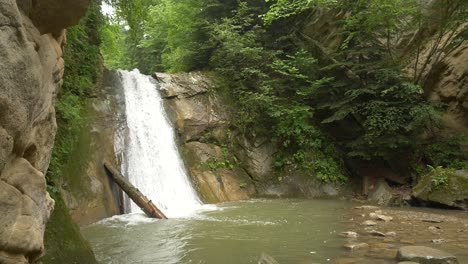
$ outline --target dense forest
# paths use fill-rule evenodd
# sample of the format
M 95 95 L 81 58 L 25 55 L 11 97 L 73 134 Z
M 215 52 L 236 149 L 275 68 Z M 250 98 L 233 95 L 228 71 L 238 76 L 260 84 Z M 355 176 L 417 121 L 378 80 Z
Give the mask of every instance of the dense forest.
M 429 76 L 426 72 L 429 64 L 442 59 L 466 38 L 466 3 L 462 0 L 433 1 L 411 0 L 388 0 L 329 1 L 321 0 L 233 1 L 201 0 L 176 1 L 172 0 L 113 0 L 105 2 L 114 8 L 114 14 L 104 17 L 97 12 L 101 3 L 93 2 L 95 17 L 85 17 L 81 26 L 70 29 L 68 54 L 74 58 L 67 66 L 67 77 L 58 106 L 59 122 L 79 122 L 80 96 L 89 94 L 90 81 L 96 77 L 97 46 L 101 50 L 106 66 L 112 69 L 138 69 L 147 75 L 154 72 L 211 71 L 220 81 L 219 89 L 233 100 L 236 129 L 273 139 L 281 150 L 275 156 L 275 169 L 303 168 L 325 182 L 344 182 L 350 173 L 346 165 L 349 160 L 370 161 L 383 166 L 405 162 L 400 166 L 416 175 L 436 170 L 444 182 L 445 170 L 468 168 L 465 155 L 460 146 L 465 140 L 463 135 L 441 133 L 440 120 L 446 107 L 445 103 L 426 100 L 424 89 Z M 327 31 L 307 32 L 307 25 L 313 17 L 326 20 Z M 59 138 L 52 164 L 50 178 L 54 175 L 55 163 L 60 165 L 61 144 L 70 144 Z M 430 48 L 430 54 L 423 54 L 424 38 L 430 36 L 436 39 Z M 70 132 L 63 129 L 76 127 L 72 124 L 61 128 L 60 136 Z
M 428 77 L 424 73 L 430 60 L 442 60 L 449 48 L 459 45 L 467 35 L 465 1 L 457 0 L 440 1 L 402 0 L 380 0 L 336 1 L 314 0 L 240 1 L 192 0 L 186 1 L 160 0 L 116 1 L 108 3 L 116 8 L 116 14 L 109 18 L 102 30 L 103 45 L 102 51 L 107 65 L 112 68 L 137 68 L 148 74 L 157 71 L 172 72 L 202 70 L 215 72 L 224 82 L 222 89 L 234 97 L 238 117 L 236 126 L 240 129 L 273 138 L 282 149 L 276 156 L 276 168 L 282 169 L 292 164 L 314 171 L 316 176 L 325 181 L 345 181 L 344 160 L 351 158 L 369 160 L 384 164 L 405 158 L 413 171 L 420 173 L 436 167 L 457 169 L 468 168 L 459 144 L 465 139 L 460 135 L 441 135 L 438 131 L 441 115 L 445 107 L 443 103 L 426 101 L 423 88 Z M 323 38 L 334 38 L 325 42 L 308 35 L 304 30 L 312 15 L 319 12 L 333 17 L 327 26 L 333 33 L 321 32 Z M 431 56 L 423 55 L 421 49 L 424 34 L 433 34 L 440 38 L 431 48 Z M 420 36 L 409 40 L 410 32 L 419 32 Z M 413 63 L 409 65 L 408 54 L 415 58 Z

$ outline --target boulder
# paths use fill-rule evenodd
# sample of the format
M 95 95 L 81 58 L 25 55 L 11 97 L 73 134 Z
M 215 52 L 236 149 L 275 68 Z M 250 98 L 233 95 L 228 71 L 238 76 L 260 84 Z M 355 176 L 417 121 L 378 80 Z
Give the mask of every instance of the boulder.
M 370 192 L 368 199 L 378 204 L 379 205 L 388 205 L 392 202 L 393 198 L 393 194 L 392 190 L 384 179 L 380 179 L 375 186 Z
M 420 201 L 428 203 L 433 203 L 461 209 L 468 210 L 468 170 L 459 170 L 449 174 L 448 183 L 445 185 L 435 186 L 432 181 L 432 178 L 435 177 L 434 172 L 424 175 L 418 183 L 413 189 L 412 193 L 413 197 Z
M 411 261 L 416 262 L 422 264 L 458 264 L 458 260 L 455 256 L 437 249 L 432 248 L 423 246 L 404 246 L 399 249 L 397 255 L 397 261 Z

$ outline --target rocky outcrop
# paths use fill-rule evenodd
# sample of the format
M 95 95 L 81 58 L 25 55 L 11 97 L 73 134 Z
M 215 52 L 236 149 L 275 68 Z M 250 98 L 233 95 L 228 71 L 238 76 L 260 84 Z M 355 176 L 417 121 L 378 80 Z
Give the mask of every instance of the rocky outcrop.
M 468 170 L 463 170 L 449 172 L 443 177 L 447 176 L 447 182 L 437 185 L 432 179 L 442 176 L 437 175 L 437 170 L 422 177 L 422 178 L 414 188 L 412 195 L 418 200 L 425 203 L 440 205 L 467 210 L 468 210 Z
M 277 147 L 270 139 L 258 137 L 252 133 L 242 133 L 234 126 L 232 121 L 235 117 L 229 103 L 228 98 L 224 98 L 222 90 L 216 87 L 215 78 L 206 73 L 195 72 L 172 74 L 157 73 L 154 77 L 159 81 L 161 93 L 166 100 L 169 115 L 176 128 L 184 160 L 193 179 L 195 186 L 205 202 L 213 203 L 223 201 L 246 199 L 255 195 L 281 197 L 289 197 L 298 196 L 302 197 L 335 196 L 342 192 L 342 186 L 320 182 L 306 171 L 295 170 L 280 172 L 276 172 L 273 167 L 274 155 L 277 151 Z
M 431 66 L 425 76 L 426 80 L 424 84 L 425 95 L 431 100 L 445 102 L 448 106 L 447 110 L 443 117 L 443 122 L 449 133 L 462 133 L 468 136 L 468 63 L 468 42 L 464 41 L 461 45 L 453 49 L 447 48 L 444 52 L 445 57 L 437 63 Z
M 185 163 L 192 178 L 197 191 L 205 202 L 213 203 L 225 201 L 248 199 L 255 193 L 255 188 L 251 179 L 232 151 L 232 133 L 229 129 L 230 122 L 227 106 L 222 97 L 214 91 L 216 85 L 211 79 L 199 72 L 170 74 L 158 73 L 154 76 L 159 81 L 161 94 L 166 100 L 169 115 L 176 129 Z
M 88 1 L 63 1 L 58 4 L 54 1 L 0 0 L 0 177 L 0 234 L 0 263 L 23 263 L 32 262 L 41 256 L 44 252 L 43 238 L 45 227 L 53 207 L 54 203 L 47 192 L 44 174 L 47 171 L 56 129 L 54 102 L 55 95 L 62 82 L 64 63 L 62 56 L 62 48 L 65 43 L 65 27 L 77 23 L 79 17 L 83 15 Z M 66 20 L 54 19 L 54 29 L 52 30 L 46 18 L 59 14 L 63 17 L 67 15 L 65 2 L 81 3 L 82 9 L 68 9 L 75 14 Z M 46 8 L 44 2 L 49 2 L 50 9 Z

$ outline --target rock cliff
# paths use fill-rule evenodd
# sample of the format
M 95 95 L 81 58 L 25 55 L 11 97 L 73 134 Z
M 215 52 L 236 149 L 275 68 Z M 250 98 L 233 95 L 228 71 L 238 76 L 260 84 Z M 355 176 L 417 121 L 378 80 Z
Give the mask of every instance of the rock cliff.
M 215 85 L 211 79 L 199 72 L 189 73 L 170 74 L 157 73 L 156 77 L 160 84 L 161 93 L 166 100 L 169 114 L 175 126 L 180 143 L 182 155 L 197 190 L 205 202 L 213 203 L 225 201 L 247 199 L 256 192 L 251 177 L 245 172 L 244 168 L 237 163 L 236 158 L 231 151 L 232 139 L 229 128 L 230 118 L 227 105 L 221 96 L 214 91 Z
M 62 77 L 64 72 L 63 47 L 66 41 L 65 28 L 76 23 L 86 10 L 89 0 L 68 0 L 59 2 L 43 0 L 36 1 L 26 0 L 0 0 L 0 180 L 0 213 L 0 263 L 26 263 L 36 261 L 44 252 L 43 237 L 46 224 L 54 206 L 54 202 L 47 192 L 45 177 L 52 149 L 56 127 L 54 105 L 55 95 L 62 83 Z
M 337 185 L 321 183 L 306 171 L 292 170 L 278 172 L 273 169 L 274 158 L 277 148 L 273 141 L 267 138 L 261 138 L 248 131 L 241 132 L 234 126 L 235 110 L 216 81 L 216 77 L 207 73 L 193 72 L 172 74 L 156 73 L 155 77 L 159 81 L 161 92 L 166 101 L 169 115 L 175 126 L 183 158 L 199 194 L 205 202 L 212 203 L 225 201 L 247 199 L 253 196 L 299 196 L 303 197 L 334 196 L 339 194 L 341 190 Z

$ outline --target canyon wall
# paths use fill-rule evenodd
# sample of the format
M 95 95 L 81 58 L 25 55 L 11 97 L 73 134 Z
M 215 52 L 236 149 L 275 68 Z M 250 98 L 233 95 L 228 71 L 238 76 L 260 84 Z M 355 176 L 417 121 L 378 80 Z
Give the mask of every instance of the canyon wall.
M 54 207 L 54 202 L 47 192 L 45 174 L 47 170 L 56 131 L 54 104 L 55 96 L 63 82 L 62 78 L 64 70 L 63 48 L 66 42 L 65 28 L 78 23 L 79 19 L 85 12 L 90 0 L 66 0 L 58 2 L 50 0 L 33 1 L 29 0 L 0 0 L 0 180 L 0 213 L 0 263 L 24 263 L 33 262 L 44 254 L 43 236 L 46 224 Z

